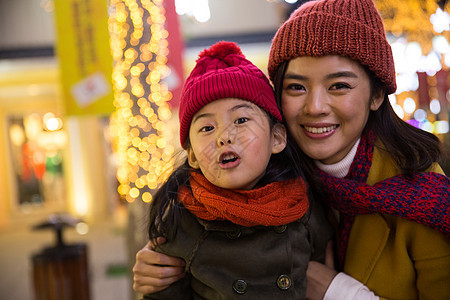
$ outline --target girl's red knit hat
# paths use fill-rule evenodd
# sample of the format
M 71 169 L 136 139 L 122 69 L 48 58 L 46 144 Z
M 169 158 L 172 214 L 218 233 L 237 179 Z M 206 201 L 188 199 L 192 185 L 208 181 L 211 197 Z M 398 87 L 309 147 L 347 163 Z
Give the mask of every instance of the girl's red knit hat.
M 185 83 L 181 96 L 179 112 L 180 130 L 180 142 L 183 147 L 189 134 L 189 130 L 192 119 L 195 113 L 209 103 L 219 99 L 230 98 L 238 98 L 252 102 L 266 111 L 281 122 L 282 118 L 276 103 L 272 87 L 268 79 L 262 71 L 248 60 L 245 57 L 236 43 L 223 41 L 217 43 L 200 53 L 195 66 Z
M 284 62 L 300 56 L 312 56 L 339 55 L 348 57 L 359 62 L 373 72 L 386 86 L 388 95 L 396 91 L 395 69 L 391 47 L 387 41 L 382 20 L 372 0 L 322 0 L 307 2 L 294 11 L 289 18 L 278 30 L 273 40 L 269 58 L 268 69 L 270 78 L 273 82 L 278 67 Z

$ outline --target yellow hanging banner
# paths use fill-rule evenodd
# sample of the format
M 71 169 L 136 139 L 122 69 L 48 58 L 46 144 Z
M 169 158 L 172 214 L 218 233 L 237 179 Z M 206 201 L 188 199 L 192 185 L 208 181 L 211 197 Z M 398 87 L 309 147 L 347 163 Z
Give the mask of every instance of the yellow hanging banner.
M 107 0 L 55 0 L 55 10 L 57 30 L 57 42 L 56 51 L 59 58 L 66 115 L 79 115 L 98 114 L 107 115 L 114 111 L 112 86 L 111 82 L 112 70 L 112 60 L 110 48 L 110 38 L 108 30 L 108 23 Z

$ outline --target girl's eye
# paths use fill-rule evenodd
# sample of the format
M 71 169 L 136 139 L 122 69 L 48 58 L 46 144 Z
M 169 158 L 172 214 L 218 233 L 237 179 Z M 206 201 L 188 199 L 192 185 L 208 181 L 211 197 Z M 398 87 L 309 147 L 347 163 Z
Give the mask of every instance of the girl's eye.
M 207 132 L 212 130 L 215 128 L 212 126 L 205 126 L 201 128 L 200 131 L 201 132 Z
M 351 86 L 345 83 L 336 83 L 332 85 L 330 89 L 333 90 L 347 89 L 351 88 L 349 87 Z
M 248 121 L 248 118 L 242 117 L 240 118 L 238 118 L 235 122 L 235 124 L 242 124 Z

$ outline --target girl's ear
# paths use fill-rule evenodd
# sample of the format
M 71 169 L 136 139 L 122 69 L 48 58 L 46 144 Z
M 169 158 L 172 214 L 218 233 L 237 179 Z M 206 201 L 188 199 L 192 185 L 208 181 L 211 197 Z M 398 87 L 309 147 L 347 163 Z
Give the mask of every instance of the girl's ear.
M 286 130 L 285 126 L 279 123 L 278 123 L 273 126 L 272 131 L 273 138 L 272 149 L 272 154 L 276 154 L 279 153 L 284 150 L 287 144 L 287 139 Z
M 187 153 L 188 162 L 191 167 L 195 169 L 199 169 L 200 168 L 199 165 L 198 160 L 197 160 L 193 150 L 191 150 L 193 149 L 189 147 L 186 149 Z
M 375 111 L 380 107 L 383 102 L 385 98 L 385 90 L 383 89 L 379 89 L 373 93 L 370 102 L 370 110 Z

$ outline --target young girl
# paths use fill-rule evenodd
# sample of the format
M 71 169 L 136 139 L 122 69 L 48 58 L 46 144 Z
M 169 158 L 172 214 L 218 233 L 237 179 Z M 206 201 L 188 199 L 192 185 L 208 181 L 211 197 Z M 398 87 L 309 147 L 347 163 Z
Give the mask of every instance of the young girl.
M 262 71 L 245 58 L 236 44 L 228 42 L 219 42 L 201 53 L 193 70 L 185 83 L 180 104 L 180 142 L 187 153 L 187 161 L 174 172 L 156 194 L 150 208 L 149 238 L 153 240 L 161 236 L 167 238 L 167 242 L 158 246 L 156 251 L 185 259 L 187 276 L 160 293 L 144 296 L 145 299 L 161 298 L 174 299 L 230 299 L 241 295 L 253 299 L 305 299 L 306 281 L 306 268 L 310 259 L 323 261 L 326 244 L 332 234 L 328 227 L 321 206 L 308 197 L 307 186 L 302 178 L 302 171 L 293 161 L 300 160 L 287 145 L 285 127 L 280 123 L 281 115 L 276 104 L 272 88 Z
M 387 98 L 396 88 L 394 64 L 391 49 L 386 39 L 381 18 L 371 0 L 325 0 L 309 2 L 297 9 L 278 31 L 273 40 L 269 61 L 269 74 L 275 85 L 276 96 L 289 130 L 303 152 L 312 159 L 321 172 L 324 185 L 328 192 L 330 204 L 339 211 L 340 232 L 338 252 L 343 273 L 337 274 L 333 270 L 312 262 L 308 273 L 315 276 L 308 277 L 309 297 L 320 299 L 368 299 L 382 297 L 390 299 L 450 299 L 450 242 L 448 238 L 450 189 L 449 180 L 436 162 L 439 158 L 439 140 L 433 135 L 410 126 L 396 116 Z M 438 229 L 441 233 L 419 223 Z M 334 178 L 328 174 L 349 180 Z

